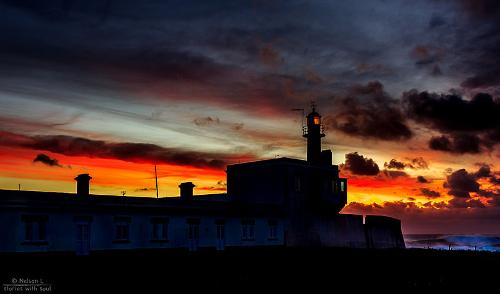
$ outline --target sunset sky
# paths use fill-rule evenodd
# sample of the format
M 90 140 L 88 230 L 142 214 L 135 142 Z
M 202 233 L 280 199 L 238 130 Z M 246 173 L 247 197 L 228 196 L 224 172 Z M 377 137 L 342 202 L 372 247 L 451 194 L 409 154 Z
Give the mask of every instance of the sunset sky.
M 310 101 L 315 101 L 322 116 L 326 134 L 322 148 L 333 150 L 333 163 L 341 165 L 341 174 L 349 179 L 348 205 L 343 212 L 394 216 L 403 219 L 403 233 L 500 233 L 500 3 L 494 0 L 351 1 L 90 1 L 0 1 L 0 188 L 47 191 L 75 192 L 75 175 L 86 172 L 92 176 L 91 194 L 156 196 L 153 165 L 157 163 L 160 196 L 176 196 L 179 182 L 190 181 L 196 183 L 195 194 L 225 193 L 225 168 L 227 164 L 278 157 L 305 158 L 305 140 L 302 136 L 300 112 L 290 111 L 294 108 L 309 109 Z

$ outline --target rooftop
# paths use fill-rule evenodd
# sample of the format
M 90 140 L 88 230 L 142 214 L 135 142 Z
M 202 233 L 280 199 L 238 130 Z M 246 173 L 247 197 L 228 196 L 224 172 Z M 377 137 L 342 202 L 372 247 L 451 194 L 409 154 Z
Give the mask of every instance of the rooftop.
M 225 194 L 217 194 L 198 196 L 194 196 L 192 201 L 185 201 L 178 197 L 164 197 L 160 198 L 144 197 L 122 196 L 97 195 L 80 196 L 70 193 L 6 190 L 0 190 L 0 209 L 19 208 L 31 208 L 36 207 L 50 210 L 79 211 L 120 211 L 120 213 L 130 211 L 153 211 L 159 214 L 182 214 L 205 215 L 210 214 L 223 216 L 228 215 L 266 215 L 277 216 L 282 214 L 281 208 L 275 205 L 264 204 L 248 204 L 242 205 L 228 201 Z

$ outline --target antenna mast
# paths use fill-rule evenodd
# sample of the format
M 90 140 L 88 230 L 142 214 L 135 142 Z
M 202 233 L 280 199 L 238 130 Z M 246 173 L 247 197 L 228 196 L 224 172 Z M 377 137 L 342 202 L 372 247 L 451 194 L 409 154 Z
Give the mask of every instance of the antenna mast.
M 310 103 L 312 110 L 313 111 L 315 111 L 316 105 L 315 101 L 313 100 L 311 100 Z

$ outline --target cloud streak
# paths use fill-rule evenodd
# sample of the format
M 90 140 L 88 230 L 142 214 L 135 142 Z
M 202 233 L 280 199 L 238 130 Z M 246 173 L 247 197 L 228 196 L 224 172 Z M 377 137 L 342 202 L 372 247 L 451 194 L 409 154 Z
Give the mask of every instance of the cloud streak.
M 44 154 L 40 153 L 42 154 L 38 154 L 33 160 L 34 163 L 39 162 L 48 166 L 55 167 L 62 167 L 64 166 L 60 165 L 58 160 L 54 158 L 49 157 L 48 155 Z
M 231 155 L 212 153 L 206 153 L 174 148 L 168 148 L 152 144 L 125 142 L 111 142 L 100 140 L 93 140 L 85 138 L 60 135 L 56 136 L 28 136 L 5 132 L 0 132 L 0 144 L 6 146 L 12 146 L 47 151 L 68 156 L 84 156 L 92 158 L 101 158 L 116 159 L 133 162 L 143 162 L 155 164 L 167 164 L 182 165 L 215 169 L 223 169 L 227 164 L 235 162 L 242 159 L 250 160 L 254 157 L 251 155 Z

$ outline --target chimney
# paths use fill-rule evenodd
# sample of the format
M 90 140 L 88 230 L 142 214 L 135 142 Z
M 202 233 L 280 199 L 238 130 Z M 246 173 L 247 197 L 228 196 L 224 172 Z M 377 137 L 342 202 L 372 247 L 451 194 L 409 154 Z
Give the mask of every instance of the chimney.
M 187 201 L 192 200 L 193 194 L 193 188 L 196 186 L 191 182 L 184 182 L 179 185 L 180 191 L 180 196 L 181 200 Z
M 88 196 L 89 194 L 89 184 L 92 177 L 89 176 L 89 174 L 79 174 L 75 179 L 77 182 L 77 196 Z

